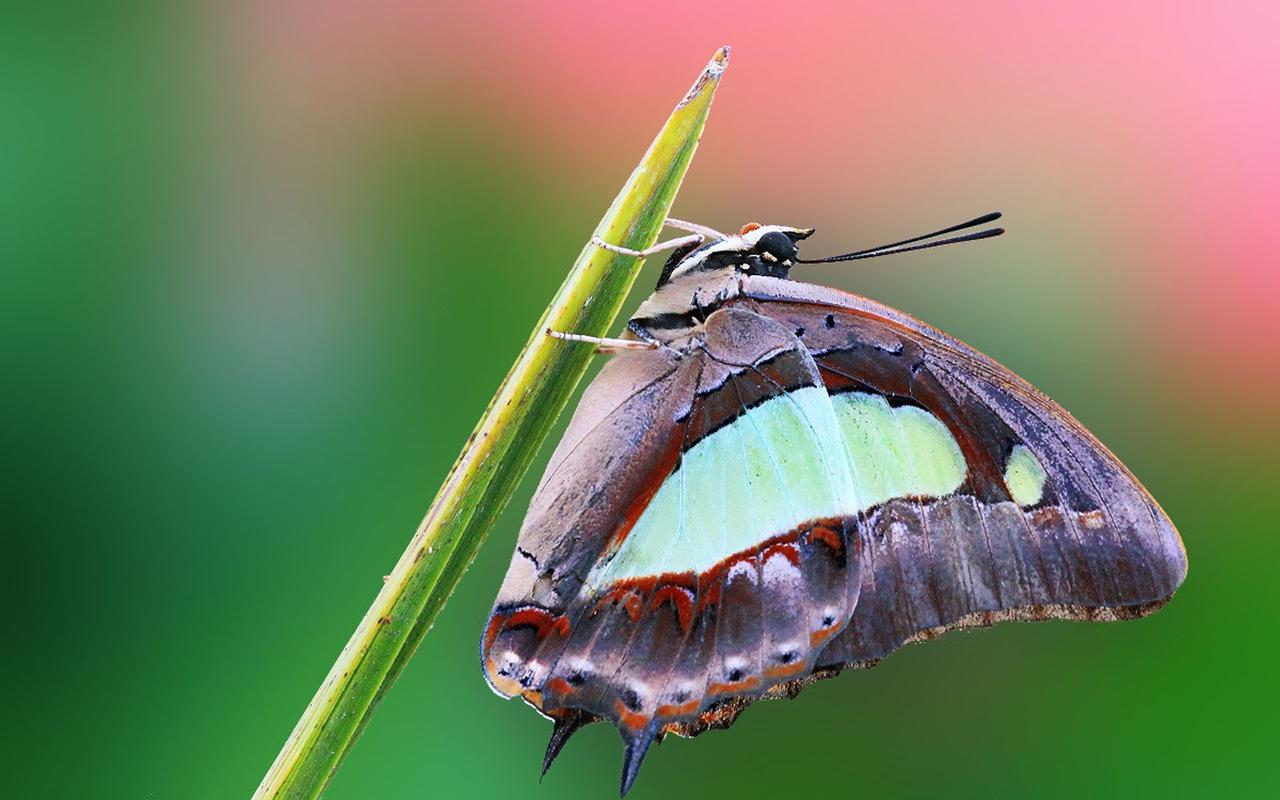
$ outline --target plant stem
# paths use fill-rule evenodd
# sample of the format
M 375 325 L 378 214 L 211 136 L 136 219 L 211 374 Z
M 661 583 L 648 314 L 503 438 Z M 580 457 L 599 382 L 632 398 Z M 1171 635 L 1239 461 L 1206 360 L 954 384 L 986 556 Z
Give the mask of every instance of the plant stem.
M 544 335 L 547 329 L 603 336 L 614 321 L 639 271 L 643 259 L 616 254 L 587 243 L 486 410 L 405 551 L 256 790 L 254 798 L 317 798 L 432 624 L 529 467 L 543 441 L 589 365 L 594 349 L 590 345 L 556 340 Z M 719 50 L 665 124 L 594 232 L 604 241 L 639 250 L 654 244 L 696 149 L 720 76 L 728 62 L 728 47 Z

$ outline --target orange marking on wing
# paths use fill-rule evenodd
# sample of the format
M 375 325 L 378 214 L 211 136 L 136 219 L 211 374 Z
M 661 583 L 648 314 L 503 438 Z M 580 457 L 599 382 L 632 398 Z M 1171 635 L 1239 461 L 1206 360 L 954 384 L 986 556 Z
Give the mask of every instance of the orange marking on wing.
M 484 650 L 486 654 L 490 651 L 494 642 L 504 623 L 505 619 L 502 615 L 494 615 L 487 627 L 484 638 Z
M 503 695 L 507 697 L 514 697 L 521 694 L 524 690 L 518 681 L 500 674 L 498 666 L 491 657 L 486 656 L 484 663 L 485 672 L 493 686 Z
M 772 545 L 762 552 L 761 562 L 764 563 L 771 557 L 776 554 L 780 554 L 786 558 L 796 567 L 800 567 L 800 554 L 794 544 L 785 542 Z
M 795 675 L 804 671 L 806 667 L 806 662 L 802 661 L 798 661 L 791 664 L 784 665 L 767 668 L 764 671 L 764 676 L 772 678 L 780 678 Z
M 843 541 L 841 535 L 831 528 L 824 525 L 815 525 L 809 530 L 808 535 L 810 541 L 820 541 L 827 545 L 834 552 L 839 553 L 843 546 Z
M 655 579 L 651 578 L 642 578 L 642 579 L 619 582 L 603 594 L 595 606 L 594 613 L 606 605 L 621 603 L 629 618 L 634 622 L 638 621 L 643 607 L 643 598 L 644 590 L 640 585 L 652 583 Z
M 760 223 L 753 223 L 748 223 L 742 226 L 740 230 L 739 235 L 744 235 L 762 227 Z
M 547 612 L 541 609 L 535 608 L 526 608 L 517 611 L 508 618 L 507 623 L 504 627 L 516 627 L 520 625 L 530 625 L 540 629 L 551 624 L 551 615 Z
M 546 682 L 545 689 L 561 695 L 568 695 L 574 693 L 574 687 L 564 678 L 558 676 L 552 678 Z
M 524 625 L 534 626 L 538 638 L 543 639 L 553 631 L 565 636 L 569 633 L 570 626 L 568 619 L 563 615 L 556 617 L 541 608 L 526 608 L 517 611 L 507 618 L 501 629 L 508 629 Z
M 611 604 L 615 605 L 625 600 L 632 590 L 630 586 L 622 583 L 616 584 L 601 596 L 595 607 L 595 611 L 599 611 L 603 607 Z
M 686 715 L 696 712 L 699 706 L 699 700 L 692 700 L 680 705 L 667 704 L 660 705 L 657 710 L 657 715 L 666 717 Z
M 722 683 L 712 683 L 708 685 L 708 694 L 719 694 L 742 691 L 747 691 L 758 687 L 759 683 L 759 676 L 750 676 L 739 681 Z
M 1037 525 L 1041 525 L 1056 524 L 1062 522 L 1062 515 L 1058 508 L 1054 506 L 1048 506 L 1032 511 L 1031 517 L 1033 522 Z
M 615 710 L 618 715 L 619 721 L 625 726 L 634 730 L 642 729 L 648 722 L 648 718 L 642 714 L 637 712 L 633 712 L 629 709 L 620 701 L 615 701 Z
M 815 646 L 823 642 L 834 634 L 836 630 L 835 625 L 831 627 L 820 629 L 811 633 L 810 638 L 811 646 Z
M 624 579 L 613 584 L 601 595 L 592 613 L 596 613 L 608 603 L 624 602 L 633 620 L 637 619 L 638 612 L 628 594 L 635 591 L 643 597 L 652 593 L 651 606 L 656 608 L 663 600 L 670 599 L 677 603 L 681 601 L 667 594 L 669 586 L 681 586 L 698 599 L 690 613 L 700 613 L 707 607 L 717 604 L 721 600 L 722 578 L 738 563 L 751 561 L 759 557 L 766 559 L 773 554 L 781 554 L 795 565 L 800 567 L 801 553 L 795 546 L 802 535 L 824 543 L 838 553 L 844 545 L 840 530 L 844 524 L 840 517 L 817 519 L 778 536 L 771 537 L 747 549 L 731 554 L 698 575 L 692 572 L 668 573 Z M 677 605 L 683 627 L 688 626 L 682 605 Z
M 665 585 L 654 594 L 650 602 L 651 608 L 658 608 L 665 602 L 669 600 L 676 611 L 681 630 L 687 633 L 691 623 L 693 611 L 693 605 L 691 593 L 686 587 L 675 585 Z

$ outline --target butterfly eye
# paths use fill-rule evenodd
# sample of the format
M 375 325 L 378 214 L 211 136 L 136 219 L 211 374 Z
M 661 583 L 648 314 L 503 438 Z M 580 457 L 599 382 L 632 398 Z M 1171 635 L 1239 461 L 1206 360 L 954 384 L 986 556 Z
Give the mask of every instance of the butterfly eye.
M 772 231 L 761 236 L 756 244 L 757 250 L 762 254 L 770 255 L 779 262 L 788 262 L 797 255 L 797 247 L 791 238 L 784 233 L 777 231 Z

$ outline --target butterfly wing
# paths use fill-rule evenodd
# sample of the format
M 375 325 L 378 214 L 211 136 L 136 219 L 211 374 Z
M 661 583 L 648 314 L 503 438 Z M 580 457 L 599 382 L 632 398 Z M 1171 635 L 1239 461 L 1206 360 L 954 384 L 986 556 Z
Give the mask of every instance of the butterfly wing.
M 536 490 L 482 641 L 482 657 L 488 682 L 498 693 L 511 697 L 540 689 L 545 676 L 538 673 L 537 653 L 550 650 L 570 635 L 570 621 L 564 614 L 595 562 L 601 557 L 610 536 L 625 520 L 634 518 L 678 457 L 682 433 L 677 419 L 687 414 L 699 367 L 688 359 L 682 364 L 667 351 L 625 351 L 610 359 L 587 389 Z
M 1120 462 L 1061 407 L 990 358 L 907 315 L 860 297 L 817 286 L 765 278 L 744 281 L 744 302 L 799 334 L 818 366 L 835 405 L 863 501 L 858 527 L 865 544 L 864 584 L 852 621 L 822 654 L 820 677 L 845 667 L 871 665 L 900 646 L 954 628 L 988 624 L 1005 619 L 1120 619 L 1149 614 L 1167 601 L 1186 576 L 1186 554 L 1178 534 L 1160 507 Z M 935 484 L 932 497 L 904 496 L 895 487 L 910 480 Z M 912 450 L 911 441 L 921 442 L 921 431 L 932 431 L 933 441 Z
M 490 684 L 504 696 L 520 695 L 566 726 L 594 718 L 612 719 L 629 744 L 628 765 L 636 765 L 652 737 L 663 730 L 691 733 L 728 721 L 751 700 L 812 670 L 826 644 L 848 623 L 863 584 L 851 478 L 835 414 L 816 364 L 794 334 L 774 321 L 742 309 L 723 309 L 708 318 L 703 343 L 677 356 L 666 350 L 619 353 L 590 386 L 536 493 L 482 643 L 482 658 Z
M 578 725 L 601 718 L 613 721 L 627 743 L 622 789 L 629 788 L 651 739 L 664 732 L 694 734 L 731 723 L 741 709 L 760 697 L 795 693 L 806 681 L 874 663 L 902 645 L 952 629 L 1010 619 L 1119 619 L 1147 614 L 1166 602 L 1186 575 L 1186 553 L 1169 519 L 1130 473 L 1064 410 L 988 357 L 902 313 L 857 296 L 787 280 L 743 278 L 740 296 L 707 318 L 703 344 L 616 355 L 588 389 L 536 492 L 481 646 L 489 683 L 503 696 L 522 696 L 556 721 L 547 764 Z

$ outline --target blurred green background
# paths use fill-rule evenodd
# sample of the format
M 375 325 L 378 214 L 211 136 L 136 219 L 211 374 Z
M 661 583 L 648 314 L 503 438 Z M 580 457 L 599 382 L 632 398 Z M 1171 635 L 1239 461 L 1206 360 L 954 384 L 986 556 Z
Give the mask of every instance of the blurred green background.
M 797 701 L 752 707 L 730 732 L 668 742 L 650 755 L 633 798 L 709 793 L 772 797 L 818 791 L 881 796 L 1271 796 L 1280 790 L 1275 669 L 1277 380 L 1275 212 L 1274 8 L 1263 4 L 1151 14 L 1108 3 L 1042 16 L 998 3 L 981 11 L 818 4 L 739 13 L 732 4 L 658 4 L 641 14 L 594 5 L 262 4 L 52 7 L 8 13 L 0 41 L 0 367 L 3 378 L 5 797 L 247 798 L 380 585 L 546 301 L 675 99 L 721 40 L 735 44 L 734 60 L 676 213 L 726 229 L 753 220 L 818 226 L 811 254 L 874 244 L 1002 208 L 1010 233 L 998 240 L 799 276 L 867 294 L 916 314 L 994 355 L 1070 408 L 1141 477 L 1183 532 L 1192 565 L 1186 586 L 1160 615 L 1125 625 L 1008 625 L 901 651 L 880 667 L 810 687 Z M 622 751 L 615 733 L 598 725 L 578 735 L 541 786 L 536 775 L 550 724 L 486 689 L 475 648 L 536 475 L 531 476 L 325 796 L 614 796 Z M 660 264 L 648 264 L 632 304 L 653 284 Z

